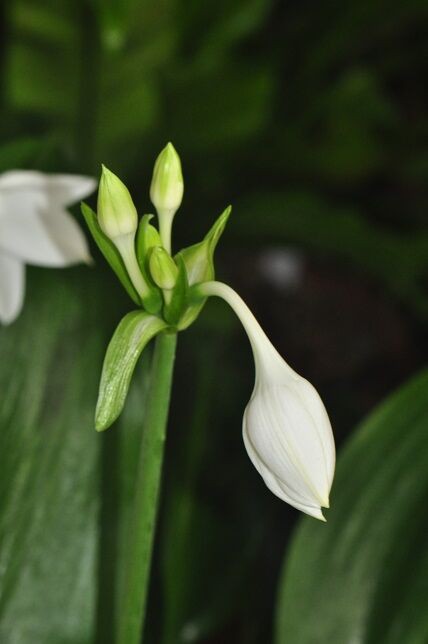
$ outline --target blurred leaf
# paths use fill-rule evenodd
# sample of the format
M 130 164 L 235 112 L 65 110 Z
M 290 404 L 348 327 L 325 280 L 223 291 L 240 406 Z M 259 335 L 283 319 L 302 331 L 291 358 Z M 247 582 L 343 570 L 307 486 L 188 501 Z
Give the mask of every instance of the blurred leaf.
M 137 369 L 118 431 L 100 435 L 94 431 L 93 421 L 102 361 L 112 325 L 123 305 L 122 291 L 105 277 L 85 268 L 61 271 L 31 270 L 24 313 L 12 326 L 0 329 L 0 386 L 2 393 L 0 412 L 0 491 L 1 497 L 0 528 L 2 580 L 0 594 L 0 640 L 9 644 L 76 644 L 112 644 L 121 580 L 121 566 L 128 512 L 132 497 L 147 382 L 148 359 Z
M 28 295 L 23 315 L 12 326 L 0 329 L 0 388 L 2 392 L 0 415 L 0 450 L 1 454 L 0 487 L 2 502 L 0 517 L 0 538 L 2 545 L 0 560 L 2 575 L 0 602 L 0 640 L 9 644 L 51 644 L 91 643 L 93 639 L 97 577 L 96 562 L 98 503 L 97 485 L 98 465 L 98 440 L 92 427 L 94 404 L 105 333 L 99 323 L 100 307 L 96 303 L 97 284 L 86 270 L 37 272 L 29 279 Z
M 262 537 L 260 526 L 252 526 L 249 534 L 244 528 L 238 515 L 225 517 L 224 503 L 220 508 L 207 495 L 203 481 L 203 473 L 211 466 L 218 475 L 218 468 L 212 465 L 212 459 L 217 457 L 213 452 L 211 432 L 216 431 L 218 419 L 213 408 L 213 386 L 217 384 L 224 365 L 217 366 L 215 358 L 219 347 L 211 342 L 209 346 L 201 340 L 206 331 L 201 331 L 198 346 L 197 365 L 192 377 L 195 387 L 190 423 L 184 436 L 185 444 L 180 450 L 173 449 L 174 458 L 171 464 L 172 475 L 165 493 L 165 506 L 162 519 L 161 562 L 161 574 L 163 597 L 162 620 L 162 644 L 174 644 L 206 641 L 206 637 L 218 631 L 231 615 L 245 603 L 245 588 L 251 574 L 250 563 Z
M 234 65 L 228 64 L 226 73 L 222 66 L 208 74 L 204 72 L 195 74 L 176 74 L 171 80 L 174 91 L 174 128 L 179 140 L 182 123 L 191 123 L 191 128 L 187 129 L 185 143 L 195 149 L 202 149 L 206 155 L 208 149 L 217 149 L 221 147 L 238 146 L 244 140 L 251 136 L 258 135 L 271 117 L 271 107 L 275 86 L 275 78 L 267 66 Z
M 399 122 L 391 100 L 382 90 L 380 82 L 370 70 L 356 67 L 346 70 L 334 84 L 328 85 L 320 91 L 315 101 L 308 105 L 285 127 L 282 135 L 277 136 L 270 152 L 274 159 L 280 157 L 284 166 L 294 173 L 314 174 L 322 178 L 339 183 L 361 180 L 371 175 L 389 162 L 391 155 L 392 132 Z M 286 99 L 293 100 L 292 96 Z
M 84 159 L 108 161 L 114 157 L 116 167 L 121 161 L 126 164 L 141 144 L 139 139 L 156 121 L 159 108 L 155 74 L 157 68 L 169 58 L 173 44 L 167 0 L 161 9 L 156 3 L 115 3 L 117 10 L 112 12 L 113 3 L 105 3 L 106 22 L 101 18 L 104 40 L 100 42 L 93 8 L 88 2 L 78 5 L 70 0 L 15 0 L 10 9 L 10 43 L 7 60 L 5 85 L 7 107 L 20 113 L 36 116 L 63 135 L 63 145 L 74 144 Z
M 45 142 L 36 138 L 20 138 L 4 143 L 0 147 L 0 172 L 5 172 L 9 170 L 20 169 L 29 169 L 36 168 L 37 160 L 45 150 L 46 146 Z
M 428 518 L 425 509 L 428 499 L 428 371 L 425 371 L 382 404 L 359 429 L 340 455 L 327 524 L 321 527 L 312 520 L 302 520 L 286 559 L 281 579 L 277 611 L 276 644 L 288 643 L 301 644 L 357 642 L 363 644 L 424 644 L 428 639 L 428 618 L 426 607 L 428 592 L 428 549 L 426 539 L 428 532 Z
M 196 0 L 186 0 L 178 3 L 178 15 L 182 29 L 182 36 L 186 49 L 191 49 L 192 53 L 190 64 L 206 71 L 209 66 L 218 66 L 219 62 L 227 56 L 231 47 L 235 46 L 242 40 L 261 28 L 266 17 L 273 4 L 273 0 L 237 0 L 231 4 L 228 0 L 219 0 L 215 3 L 201 3 Z M 209 12 L 209 20 L 206 19 Z

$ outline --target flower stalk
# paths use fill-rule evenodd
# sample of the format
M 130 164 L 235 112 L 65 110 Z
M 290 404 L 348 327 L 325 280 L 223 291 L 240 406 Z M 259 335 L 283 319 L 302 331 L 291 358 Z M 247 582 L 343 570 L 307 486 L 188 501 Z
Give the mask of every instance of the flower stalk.
M 145 620 L 152 554 L 155 531 L 164 452 L 164 448 L 176 346 L 176 334 L 162 334 L 157 337 L 154 351 L 146 412 L 141 443 L 135 494 L 128 534 L 129 540 L 126 553 L 124 591 L 119 613 L 117 644 L 140 644 Z

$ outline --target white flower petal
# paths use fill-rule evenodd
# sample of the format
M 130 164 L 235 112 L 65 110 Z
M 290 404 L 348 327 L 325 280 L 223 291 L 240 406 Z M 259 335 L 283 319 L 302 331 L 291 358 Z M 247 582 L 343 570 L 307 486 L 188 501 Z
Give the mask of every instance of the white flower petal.
M 0 254 L 0 322 L 4 324 L 10 324 L 19 314 L 22 308 L 25 288 L 25 268 L 22 262 L 14 258 L 4 254 Z
M 97 181 L 90 177 L 75 175 L 62 175 L 58 174 L 49 176 L 49 195 L 52 200 L 63 206 L 70 206 L 80 201 L 90 195 L 97 188 Z
M 244 414 L 243 440 L 246 450 L 251 461 L 256 469 L 263 479 L 266 485 L 270 490 L 274 494 L 282 500 L 299 510 L 304 512 L 318 519 L 325 521 L 319 504 L 313 504 L 306 502 L 301 498 L 299 493 L 291 489 L 288 485 L 277 478 L 260 459 L 252 444 L 248 435 Z
M 0 190 L 7 192 L 17 192 L 21 194 L 26 191 L 42 193 L 50 201 L 58 205 L 68 206 L 79 201 L 89 195 L 95 190 L 97 183 L 94 178 L 78 175 L 54 174 L 50 175 L 35 171 L 17 170 L 7 172 L 0 175 Z
M 12 193 L 5 195 L 0 192 L 0 248 L 27 263 L 44 266 L 58 267 L 89 260 L 89 252 L 85 236 L 71 216 L 64 210 L 57 209 L 48 211 L 49 205 L 44 194 L 33 191 L 27 191 L 22 194 Z

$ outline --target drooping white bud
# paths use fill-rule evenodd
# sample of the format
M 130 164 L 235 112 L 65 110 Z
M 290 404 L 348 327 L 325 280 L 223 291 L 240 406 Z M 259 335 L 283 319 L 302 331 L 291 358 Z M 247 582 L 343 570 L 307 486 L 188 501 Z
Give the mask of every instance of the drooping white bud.
M 329 506 L 329 494 L 334 474 L 335 460 L 335 446 L 329 418 L 319 395 L 311 384 L 292 370 L 275 349 L 242 299 L 227 285 L 217 282 L 208 282 L 198 287 L 202 294 L 219 296 L 226 300 L 239 317 L 249 337 L 255 359 L 256 377 L 253 393 L 244 413 L 243 426 L 243 436 L 248 455 L 269 489 L 280 498 L 296 508 L 320 520 L 325 520 L 320 508 Z

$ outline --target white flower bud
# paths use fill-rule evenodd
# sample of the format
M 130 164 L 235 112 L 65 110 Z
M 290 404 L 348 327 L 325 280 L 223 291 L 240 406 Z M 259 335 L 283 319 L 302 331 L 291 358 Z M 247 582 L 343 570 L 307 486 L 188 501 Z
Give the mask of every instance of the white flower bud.
M 102 173 L 99 186 L 97 215 L 99 224 L 103 232 L 113 241 L 122 236 L 136 233 L 138 225 L 138 215 L 129 191 L 123 182 L 113 173 L 104 166 L 102 166 Z
M 203 295 L 218 295 L 228 302 L 241 320 L 251 342 L 256 366 L 256 379 L 253 392 L 244 414 L 243 425 L 244 443 L 250 458 L 269 489 L 277 496 L 296 508 L 320 520 L 325 520 L 320 508 L 329 506 L 329 494 L 333 478 L 335 463 L 335 446 L 329 418 L 319 395 L 311 384 L 292 370 L 277 352 L 241 298 L 227 285 L 216 282 L 208 282 L 199 287 Z

